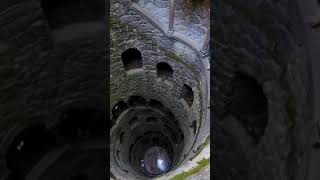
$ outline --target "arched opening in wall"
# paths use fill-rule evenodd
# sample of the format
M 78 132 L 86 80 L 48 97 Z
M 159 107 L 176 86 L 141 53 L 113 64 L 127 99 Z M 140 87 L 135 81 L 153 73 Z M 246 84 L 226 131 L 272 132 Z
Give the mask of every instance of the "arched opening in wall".
M 130 119 L 129 124 L 130 127 L 134 124 L 138 122 L 139 121 L 138 117 L 132 117 L 134 118 Z
M 23 179 L 28 173 L 38 162 L 43 156 L 56 146 L 56 141 L 54 135 L 46 128 L 44 124 L 35 124 L 25 129 L 19 134 L 15 137 L 8 150 L 6 154 L 6 159 L 7 167 L 10 169 L 11 173 L 8 178 L 19 179 Z
M 76 108 L 70 108 L 63 112 L 59 124 L 55 127 L 60 134 L 66 139 L 64 140 L 71 142 L 86 141 L 94 139 L 96 140 L 98 139 L 100 140 L 105 138 L 105 134 L 103 133 L 107 127 L 107 115 L 104 111 L 89 107 L 78 107 Z
M 54 29 L 61 28 L 67 25 L 78 23 L 83 23 L 92 21 L 96 21 L 103 20 L 105 13 L 105 2 L 102 0 L 41 0 L 41 6 L 51 28 Z
M 184 135 L 182 131 L 180 130 L 182 129 L 179 129 L 179 133 L 178 133 L 180 137 L 180 138 L 181 143 L 184 139 Z
M 110 137 L 113 138 L 115 143 L 120 145 L 122 149 L 121 149 L 120 157 L 122 162 L 130 163 L 133 169 L 137 174 L 136 178 L 147 179 L 160 176 L 169 171 L 171 167 L 176 167 L 180 156 L 182 154 L 185 141 L 183 137 L 181 127 L 178 121 L 174 119 L 174 115 L 165 107 L 165 111 L 154 110 L 154 108 L 150 108 L 150 101 L 152 106 L 154 105 L 162 107 L 162 104 L 156 100 L 149 100 L 149 104 L 145 104 L 146 108 L 136 107 L 132 108 L 132 114 L 128 111 L 128 116 L 124 117 L 124 121 L 120 121 L 117 123 L 117 127 L 112 129 L 113 132 Z M 163 160 L 165 167 L 157 167 L 157 159 Z M 112 151 L 114 159 L 117 161 L 117 146 Z M 132 130 L 126 131 L 127 127 L 126 122 L 134 125 L 129 127 Z M 150 152 L 150 151 L 156 147 L 158 151 Z M 130 175 L 134 174 L 131 170 L 127 169 Z M 127 167 L 122 167 L 121 170 L 122 171 Z M 139 120 L 139 123 L 133 123 Z M 151 153 L 154 155 L 148 157 Z M 128 158 L 128 161 L 124 160 Z M 124 152 L 129 152 L 125 154 Z
M 168 110 L 167 113 L 167 115 L 168 119 L 175 120 L 175 117 L 172 112 Z
M 142 56 L 139 50 L 135 48 L 130 48 L 126 50 L 121 54 L 121 57 L 124 67 L 126 71 L 133 69 L 142 68 L 143 63 L 142 62 Z
M 174 119 L 173 122 L 173 124 L 177 126 L 179 124 L 178 120 Z
M 264 93 L 261 85 L 253 78 L 246 74 L 239 72 L 232 81 L 232 86 L 231 103 L 229 107 L 230 112 L 238 119 L 242 122 L 248 133 L 258 142 L 263 135 L 268 122 L 268 101 Z
M 191 123 L 190 128 L 192 128 L 194 134 L 196 134 L 197 128 L 197 121 L 195 120 Z
M 152 134 L 161 134 L 161 131 L 155 130 L 150 131 L 144 132 L 144 136 L 146 136 Z
M 173 71 L 170 65 L 164 62 L 161 62 L 156 65 L 157 71 L 157 76 L 161 78 L 167 79 L 172 77 L 173 75 Z
M 142 142 L 143 145 L 148 145 L 150 143 L 150 139 L 143 139 Z M 146 135 L 145 133 L 144 135 Z
M 158 121 L 157 118 L 153 117 L 148 117 L 146 120 L 146 122 L 152 122 L 153 123 Z
M 146 105 L 146 101 L 143 97 L 139 96 L 130 96 L 129 99 L 128 104 L 131 106 L 142 106 Z
M 113 175 L 114 174 L 110 172 L 110 178 L 115 179 L 117 178 Z
M 169 123 L 169 120 L 166 118 L 161 118 L 161 121 L 165 123 L 165 124 Z
M 120 144 L 122 144 L 124 142 L 124 138 L 125 132 L 121 132 L 119 140 L 120 140 Z
M 150 99 L 149 104 L 150 107 L 155 108 L 160 110 L 164 110 L 164 108 L 163 104 L 159 101 L 152 99 Z
M 192 88 L 185 84 L 184 83 L 183 88 L 181 94 L 181 96 L 179 97 L 183 98 L 190 107 L 192 106 L 194 100 L 194 96 Z
M 120 150 L 116 150 L 117 161 L 118 160 L 120 160 L 120 153 L 121 151 Z
M 71 180 L 89 180 L 89 178 L 88 174 L 84 173 L 77 173 L 77 174 L 72 176 L 70 179 Z
M 119 101 L 112 109 L 112 117 L 113 115 L 112 119 L 115 120 L 119 117 L 121 113 L 127 109 L 128 109 L 128 105 L 123 101 Z
M 152 140 L 153 145 L 154 144 L 158 144 L 159 142 L 159 137 L 153 137 Z

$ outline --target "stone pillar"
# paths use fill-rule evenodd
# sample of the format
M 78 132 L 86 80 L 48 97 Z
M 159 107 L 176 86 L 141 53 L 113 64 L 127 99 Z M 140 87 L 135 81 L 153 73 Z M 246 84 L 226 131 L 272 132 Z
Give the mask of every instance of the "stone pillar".
M 208 54 L 210 42 L 210 26 L 207 31 L 206 38 L 204 42 L 203 47 L 202 46 L 201 52 L 204 56 Z
M 168 31 L 169 33 L 173 33 L 174 31 L 174 27 L 173 29 L 174 23 L 174 18 L 175 4 L 174 0 L 169 0 L 169 23 Z

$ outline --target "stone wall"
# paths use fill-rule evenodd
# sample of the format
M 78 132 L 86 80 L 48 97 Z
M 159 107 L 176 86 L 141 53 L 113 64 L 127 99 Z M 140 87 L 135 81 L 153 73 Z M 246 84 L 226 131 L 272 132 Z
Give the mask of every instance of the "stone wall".
M 50 127 L 58 122 L 62 112 L 71 106 L 90 106 L 96 108 L 105 110 L 105 94 L 106 84 L 102 83 L 106 81 L 105 56 L 105 43 L 104 39 L 105 35 L 105 31 L 104 22 L 92 22 L 97 24 L 95 29 L 85 35 L 75 32 L 71 30 L 74 24 L 69 24 L 68 28 L 52 29 L 48 24 L 46 17 L 46 12 L 42 9 L 40 1 L 26 1 L 8 0 L 0 3 L 0 12 L 1 16 L 0 21 L 1 26 L 0 31 L 1 36 L 0 41 L 0 57 L 1 55 L 0 70 L 1 75 L 0 86 L 1 95 L 0 102 L 0 115 L 1 119 L 0 124 L 0 163 L 2 168 L 0 171 L 0 177 L 6 177 L 6 170 L 4 156 L 8 147 L 13 139 L 25 128 L 29 127 L 36 122 L 41 122 Z
M 207 71 L 203 63 L 203 58 L 200 52 L 195 50 L 189 45 L 179 41 L 169 36 L 158 27 L 154 23 L 151 18 L 134 8 L 124 1 L 112 1 L 111 8 L 111 65 L 110 69 L 111 73 L 111 89 L 110 110 L 120 101 L 128 101 L 129 96 L 136 95 L 144 97 L 147 101 L 152 98 L 159 101 L 172 112 L 179 122 L 185 137 L 185 145 L 180 162 L 182 163 L 188 160 L 195 155 L 197 147 L 200 146 L 210 131 L 207 125 L 209 120 L 207 116 L 208 100 L 208 96 Z M 136 48 L 141 52 L 143 64 L 143 68 L 126 71 L 123 66 L 121 59 L 121 53 L 130 48 Z M 173 77 L 166 80 L 162 78 L 157 77 L 156 66 L 160 62 L 165 62 L 169 64 L 173 70 Z M 184 83 L 192 88 L 194 95 L 193 105 L 190 108 L 187 103 L 180 97 Z M 193 129 L 189 127 L 195 119 L 198 123 L 197 134 L 193 135 Z M 122 176 L 118 173 L 113 173 Z
M 273 179 L 282 180 L 304 179 L 307 160 L 311 125 L 310 100 L 310 90 L 311 84 L 309 74 L 310 68 L 303 39 L 304 35 L 298 9 L 294 2 L 268 0 L 253 2 L 237 0 L 224 0 L 222 1 L 214 1 L 213 17 L 215 18 L 212 30 L 214 41 L 212 68 L 213 75 L 211 80 L 212 110 L 215 115 L 213 124 L 214 158 L 216 166 L 214 175 L 216 179 L 239 179 L 248 180 L 264 179 L 269 180 Z M 235 101 L 232 97 L 234 84 L 233 80 L 240 72 L 253 78 L 260 85 L 267 100 L 267 124 L 262 127 L 262 136 L 257 142 L 252 135 L 254 128 L 258 128 L 253 124 L 260 122 L 243 123 L 236 115 L 231 113 L 230 106 Z

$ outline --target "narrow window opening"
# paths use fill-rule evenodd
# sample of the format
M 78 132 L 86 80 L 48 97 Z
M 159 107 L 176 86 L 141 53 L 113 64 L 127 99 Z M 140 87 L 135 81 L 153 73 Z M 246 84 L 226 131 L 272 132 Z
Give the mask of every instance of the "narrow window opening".
M 191 127 L 193 129 L 193 133 L 196 134 L 197 126 L 197 122 L 195 119 L 190 126 L 190 129 Z
M 120 135 L 120 144 L 122 144 L 124 140 L 125 131 L 124 133 L 123 131 Z
M 121 101 L 119 102 L 113 107 L 112 111 L 113 119 L 117 119 L 123 111 L 125 111 L 128 107 L 128 106 L 125 102 Z
M 161 62 L 156 65 L 157 71 L 157 73 L 158 77 L 167 79 L 172 77 L 173 75 L 173 71 L 170 65 L 164 62 Z
M 120 151 L 121 150 L 116 150 L 116 155 L 118 160 L 120 160 L 120 155 L 119 157 Z
M 191 108 L 192 105 L 194 100 L 194 96 L 192 88 L 187 85 L 184 84 L 183 87 L 181 94 L 181 98 L 183 98 Z
M 121 58 L 125 69 L 127 71 L 133 69 L 142 68 L 142 57 L 140 51 L 135 48 L 131 48 L 129 49 L 128 49 L 121 54 Z
M 153 117 L 150 117 L 146 119 L 146 122 L 157 122 L 157 119 Z
M 149 104 L 152 108 L 160 109 L 160 110 L 164 109 L 164 108 L 163 104 L 159 101 L 152 99 L 150 99 Z
M 137 117 L 133 117 L 129 122 L 129 126 L 131 126 L 137 122 L 138 122 L 138 118 Z
M 157 137 L 153 137 L 152 140 L 153 145 L 154 144 L 158 144 L 159 142 L 159 138 Z
M 236 77 L 232 81 L 232 88 L 231 103 L 229 107 L 230 112 L 241 121 L 247 131 L 256 141 L 258 143 L 260 139 L 263 135 L 268 122 L 268 101 L 264 93 L 261 85 L 253 78 L 243 73 L 238 73 Z
M 129 99 L 128 103 L 130 106 L 134 106 L 145 105 L 146 103 L 146 101 L 143 97 L 139 96 L 130 96 Z
M 168 119 L 175 119 L 175 117 L 171 111 L 166 112 L 168 113 L 168 117 L 167 115 Z

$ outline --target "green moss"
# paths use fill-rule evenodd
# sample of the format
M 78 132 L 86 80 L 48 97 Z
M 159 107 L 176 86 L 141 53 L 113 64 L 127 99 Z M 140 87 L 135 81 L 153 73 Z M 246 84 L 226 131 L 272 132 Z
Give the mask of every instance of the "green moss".
M 152 39 L 144 34 L 144 33 L 138 31 L 136 32 L 137 34 L 138 40 L 143 40 L 150 41 L 148 40 L 152 41 Z M 128 27 L 129 29 L 131 28 L 129 27 Z
M 198 173 L 210 164 L 210 158 L 208 159 L 202 159 L 201 161 L 197 162 L 198 164 L 199 165 L 195 167 L 188 171 L 184 171 L 181 173 L 169 179 L 172 180 L 183 180 L 188 177 Z
M 202 145 L 201 150 L 208 145 L 209 145 L 210 141 L 210 136 L 207 136 L 203 144 Z
M 203 113 L 202 115 L 203 107 L 202 100 L 203 98 L 201 89 L 199 81 L 198 82 L 199 96 L 199 100 L 200 104 L 199 102 L 200 108 L 200 112 L 199 110 L 200 114 L 200 118 L 202 121 L 203 117 Z M 199 125 L 201 128 L 202 122 L 201 120 Z
M 120 21 L 115 17 L 111 16 L 110 19 L 110 24 L 113 25 L 118 25 Z M 114 27 L 115 26 L 111 27 L 114 28 Z

